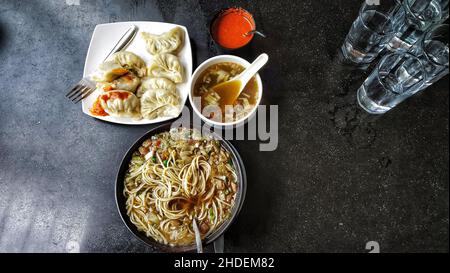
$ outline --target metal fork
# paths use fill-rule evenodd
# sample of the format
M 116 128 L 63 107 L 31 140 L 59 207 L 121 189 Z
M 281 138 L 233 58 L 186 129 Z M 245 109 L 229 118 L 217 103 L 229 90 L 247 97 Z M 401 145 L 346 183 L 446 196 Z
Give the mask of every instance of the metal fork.
M 203 253 L 203 248 L 202 243 L 201 236 L 196 220 L 194 216 L 193 221 L 193 228 L 195 235 L 196 245 L 197 249 L 197 253 Z
M 73 102 L 73 103 L 77 103 L 87 97 L 95 91 L 96 83 L 91 80 L 87 77 L 83 77 L 65 96 Z M 124 34 L 105 58 L 104 61 L 110 57 L 113 54 L 123 49 L 132 41 L 136 34 L 138 29 L 135 25 L 132 25 Z

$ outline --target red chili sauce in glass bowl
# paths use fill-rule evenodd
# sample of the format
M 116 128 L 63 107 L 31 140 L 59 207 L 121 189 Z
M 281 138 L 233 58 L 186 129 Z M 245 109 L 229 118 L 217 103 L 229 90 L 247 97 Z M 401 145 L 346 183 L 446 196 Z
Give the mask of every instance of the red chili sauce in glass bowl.
M 237 49 L 243 47 L 251 41 L 254 35 L 247 33 L 255 29 L 255 23 L 252 15 L 247 11 L 241 8 L 234 7 L 232 8 L 228 8 L 221 11 L 215 16 L 211 24 L 211 29 L 210 29 L 212 37 L 217 44 L 226 49 Z

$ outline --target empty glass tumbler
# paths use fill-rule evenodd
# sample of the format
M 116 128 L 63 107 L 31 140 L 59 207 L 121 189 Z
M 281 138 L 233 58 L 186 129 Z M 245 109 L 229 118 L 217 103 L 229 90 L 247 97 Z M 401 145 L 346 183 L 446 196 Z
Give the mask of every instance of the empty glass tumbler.
M 349 31 L 341 48 L 342 57 L 353 64 L 364 65 L 371 63 L 377 56 L 384 47 L 386 42 L 388 41 L 386 37 L 390 37 L 393 32 L 393 25 L 392 16 L 399 7 L 398 1 L 392 0 L 383 0 L 376 4 L 367 4 L 367 1 L 362 5 L 357 18 L 353 23 Z
M 394 34 L 386 46 L 387 50 L 394 51 L 398 49 L 408 50 L 422 39 L 427 30 L 442 22 L 448 18 L 448 0 L 404 0 L 393 16 L 393 22 Z
M 384 56 L 369 76 L 358 90 L 357 95 L 359 105 L 368 112 L 374 114 L 383 114 L 391 109 L 407 98 L 419 91 L 427 80 L 427 76 L 424 65 L 421 60 L 410 53 L 404 52 L 396 52 Z
M 424 65 L 428 76 L 427 80 L 421 89 L 425 89 L 426 88 L 440 79 L 444 76 L 449 73 L 449 24 L 442 24 L 433 28 L 427 33 L 417 49 L 417 55 Z

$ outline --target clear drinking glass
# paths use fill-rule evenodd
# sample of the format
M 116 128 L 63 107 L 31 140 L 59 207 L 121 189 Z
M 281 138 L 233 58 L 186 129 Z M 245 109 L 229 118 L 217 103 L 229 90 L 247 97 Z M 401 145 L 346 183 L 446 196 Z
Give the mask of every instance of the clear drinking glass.
M 404 0 L 400 7 L 393 16 L 393 23 L 394 33 L 385 47 L 392 52 L 399 49 L 404 50 L 408 50 L 422 39 L 427 30 L 444 21 L 448 18 L 448 6 L 449 0 Z
M 427 80 L 421 89 L 424 89 L 431 85 L 440 79 L 444 76 L 449 73 L 449 24 L 441 24 L 431 29 L 425 36 L 421 43 L 421 45 L 418 49 L 417 55 L 424 65 L 428 76 Z
M 360 10 L 357 18 L 353 23 L 349 31 L 341 48 L 341 53 L 343 58 L 352 62 L 352 63 L 364 65 L 373 61 L 384 47 L 387 41 L 386 37 L 393 33 L 393 24 L 392 17 L 395 12 L 400 6 L 399 2 L 395 0 L 381 0 L 378 5 L 370 5 L 366 3 L 363 4 Z
M 383 114 L 420 90 L 427 79 L 425 68 L 421 60 L 410 53 L 406 52 L 396 52 L 384 56 L 369 76 L 358 90 L 357 95 L 359 105 L 368 112 L 374 114 Z

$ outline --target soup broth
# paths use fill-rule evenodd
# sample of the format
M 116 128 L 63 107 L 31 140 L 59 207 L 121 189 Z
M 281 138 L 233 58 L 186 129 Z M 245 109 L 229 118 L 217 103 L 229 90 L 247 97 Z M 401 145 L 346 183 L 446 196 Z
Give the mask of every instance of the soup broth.
M 215 117 L 212 112 L 207 118 L 222 122 L 228 121 L 226 122 L 235 121 L 244 118 L 256 105 L 259 97 L 258 90 L 258 85 L 256 77 L 252 77 L 236 100 L 234 101 L 233 106 L 234 111 L 227 111 L 231 109 L 225 108 L 224 102 L 231 101 L 226 97 L 228 92 L 221 92 L 222 97 L 212 89 L 214 87 L 221 83 L 231 80 L 238 75 L 244 70 L 244 67 L 238 64 L 230 62 L 223 62 L 208 67 L 198 78 L 194 86 L 194 96 L 201 97 L 201 108 L 202 114 L 205 107 L 214 105 L 220 107 L 222 115 L 222 117 Z M 233 96 L 232 92 L 230 92 L 229 96 Z

